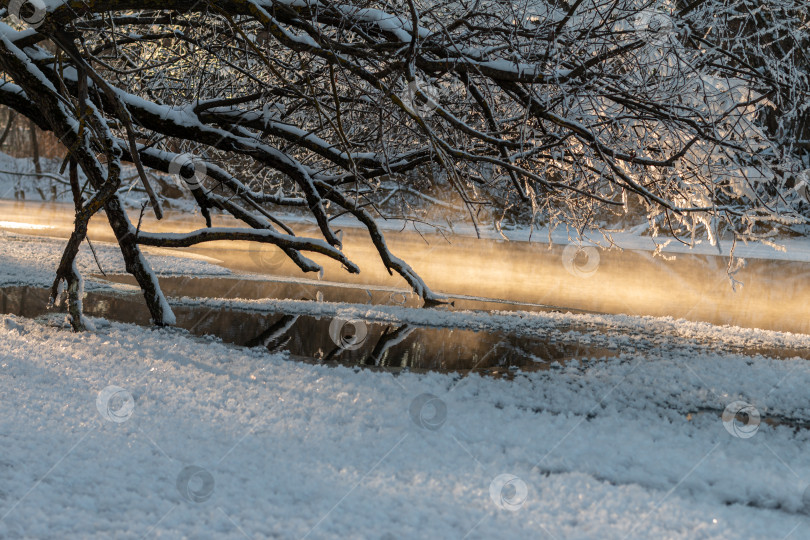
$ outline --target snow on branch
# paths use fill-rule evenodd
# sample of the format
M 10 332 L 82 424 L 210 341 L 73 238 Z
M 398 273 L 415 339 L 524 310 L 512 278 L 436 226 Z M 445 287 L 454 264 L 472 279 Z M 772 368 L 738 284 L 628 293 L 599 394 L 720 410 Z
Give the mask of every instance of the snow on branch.
M 408 264 L 389 251 L 377 220 L 391 217 L 422 222 L 430 206 L 450 213 L 462 208 L 474 226 L 510 212 L 553 226 L 561 222 L 580 230 L 602 227 L 617 215 L 633 212 L 657 234 L 692 237 L 700 230 L 712 240 L 769 238 L 777 228 L 806 222 L 810 127 L 810 72 L 807 4 L 801 1 L 707 0 L 701 2 L 617 0 L 606 10 L 600 0 L 565 3 L 543 0 L 436 2 L 432 0 L 362 0 L 336 3 L 313 0 L 64 0 L 36 0 L 23 13 L 18 2 L 0 2 L 6 9 L 0 28 L 0 101 L 57 135 L 90 181 L 90 196 L 108 192 L 120 160 L 182 179 L 209 225 L 193 233 L 155 235 L 133 229 L 115 196 L 99 198 L 157 321 L 164 311 L 156 281 L 140 256 L 138 244 L 182 246 L 215 240 L 244 240 L 275 243 L 305 272 L 321 268 L 301 253 L 317 252 L 359 271 L 345 256 L 333 220 L 347 214 L 366 230 L 386 268 L 400 276 L 429 303 L 439 299 Z M 317 238 L 296 237 L 287 217 L 305 212 L 317 226 Z M 240 226 L 226 229 L 211 228 L 211 211 L 230 215 Z M 144 174 L 140 174 L 158 212 L 161 204 Z M 95 211 L 85 201 L 77 201 L 77 213 Z

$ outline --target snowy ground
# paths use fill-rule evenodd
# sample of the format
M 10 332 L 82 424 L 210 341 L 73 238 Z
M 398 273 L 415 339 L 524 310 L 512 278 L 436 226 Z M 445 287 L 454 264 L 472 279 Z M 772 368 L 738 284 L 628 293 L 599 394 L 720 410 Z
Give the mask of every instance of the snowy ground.
M 48 287 L 53 283 L 54 274 L 59 262 L 67 240 L 18 234 L 0 231 L 0 286 L 23 285 L 32 285 Z M 175 256 L 163 255 L 146 255 L 147 259 L 159 275 L 191 274 L 201 276 L 229 275 L 230 271 L 210 263 L 202 256 L 185 253 L 178 254 L 175 250 Z M 93 273 L 100 274 L 99 263 L 104 272 L 117 273 L 125 273 L 124 262 L 119 246 L 108 243 L 98 242 L 93 243 L 98 259 L 98 263 L 86 241 L 81 247 L 77 262 L 78 269 L 85 275 Z M 97 286 L 92 280 L 87 280 L 87 289 Z M 166 253 L 170 250 L 158 250 L 151 253 Z
M 675 354 L 663 350 L 606 361 L 589 361 L 508 381 L 435 375 L 393 375 L 300 364 L 253 350 L 239 350 L 214 342 L 195 341 L 178 332 L 146 330 L 114 324 L 93 334 L 78 335 L 7 316 L 0 328 L 0 399 L 5 413 L 0 421 L 2 488 L 0 492 L 0 537 L 320 538 L 806 538 L 810 529 L 805 492 L 810 476 L 807 432 L 762 424 L 751 438 L 735 437 L 726 430 L 717 412 L 698 412 L 741 398 L 754 403 L 764 416 L 777 412 L 807 419 L 810 369 L 804 360 L 783 361 L 709 353 Z M 493 482 L 503 473 L 518 477 L 502 490 Z M 123 388 L 111 400 L 109 385 Z
M 558 338 L 612 344 L 624 353 L 610 360 L 584 359 L 544 372 L 517 375 L 513 381 L 434 374 L 392 374 L 303 364 L 257 350 L 239 349 L 174 330 L 153 330 L 117 324 L 99 324 L 96 332 L 77 335 L 38 321 L 0 316 L 0 538 L 349 538 L 748 539 L 810 538 L 810 430 L 810 363 L 799 358 L 784 360 L 733 353 L 740 347 L 808 350 L 810 337 L 645 317 L 503 313 L 495 315 L 303 302 L 232 302 L 244 309 L 282 308 L 286 311 L 554 335 Z M 0 283 L 49 283 L 63 242 L 8 234 L 0 238 Z M 149 258 L 172 273 L 221 271 L 205 261 Z M 762 421 L 721 415 L 734 402 L 746 402 Z M 97 245 L 105 266 L 116 270 L 115 249 Z M 81 262 L 88 270 L 95 264 L 87 251 Z

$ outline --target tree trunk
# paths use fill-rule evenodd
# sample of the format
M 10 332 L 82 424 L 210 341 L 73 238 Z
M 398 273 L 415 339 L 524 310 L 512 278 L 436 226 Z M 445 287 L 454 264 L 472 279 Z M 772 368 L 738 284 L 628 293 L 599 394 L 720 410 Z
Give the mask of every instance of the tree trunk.
M 38 141 L 36 127 L 35 123 L 31 120 L 29 120 L 29 131 L 30 137 L 31 153 L 35 168 L 35 171 L 39 176 L 42 172 L 40 161 L 40 154 Z
M 119 195 L 114 195 L 104 206 L 107 217 L 117 239 L 125 261 L 126 270 L 135 277 L 143 292 L 153 323 L 158 326 L 175 325 L 175 317 L 168 305 L 161 290 L 156 276 L 142 254 L 136 238 L 135 231 L 122 207 Z
M 16 113 L 13 109 L 8 109 L 8 118 L 6 126 L 3 132 L 0 136 L 0 149 L 4 145 L 10 133 L 16 118 Z

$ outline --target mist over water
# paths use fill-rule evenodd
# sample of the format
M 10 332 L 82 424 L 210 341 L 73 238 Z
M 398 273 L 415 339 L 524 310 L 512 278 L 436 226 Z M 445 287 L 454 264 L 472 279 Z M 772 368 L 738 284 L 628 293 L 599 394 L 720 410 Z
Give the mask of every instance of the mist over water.
M 585 248 L 539 243 L 512 242 L 455 236 L 447 239 L 441 236 L 389 231 L 386 239 L 391 250 L 411 265 L 433 290 L 449 295 L 458 309 L 540 309 L 543 305 L 561 309 L 637 315 L 668 316 L 691 320 L 810 334 L 807 301 L 807 278 L 810 274 L 810 263 L 781 260 L 751 259 L 733 277 L 740 282 L 734 291 L 727 271 L 728 259 L 723 256 L 688 254 L 654 257 L 651 251 Z M 388 275 L 366 233 L 359 229 L 343 227 L 343 240 L 347 256 L 361 267 L 360 275 L 349 275 L 338 263 L 319 255 L 307 254 L 326 269 L 321 283 L 350 284 L 358 290 L 347 301 L 366 303 L 382 293 L 390 304 L 419 305 L 401 278 Z M 302 273 L 273 246 L 238 242 L 215 242 L 179 251 L 206 256 L 233 270 L 318 281 L 318 275 Z M 68 205 L 0 201 L 1 231 L 67 237 L 72 227 L 72 212 Z M 202 218 L 194 220 L 170 214 L 161 223 L 145 217 L 142 228 L 152 232 L 189 231 L 205 226 Z M 89 236 L 96 241 L 114 240 L 103 215 L 93 218 Z M 227 295 L 262 299 L 267 291 L 246 285 Z M 224 296 L 218 288 L 207 286 L 201 295 Z M 309 225 L 292 226 L 298 234 L 315 233 Z M 233 225 L 229 219 L 214 216 L 214 226 Z M 147 253 L 167 254 L 168 250 L 146 249 Z M 34 226 L 28 232 L 21 224 Z

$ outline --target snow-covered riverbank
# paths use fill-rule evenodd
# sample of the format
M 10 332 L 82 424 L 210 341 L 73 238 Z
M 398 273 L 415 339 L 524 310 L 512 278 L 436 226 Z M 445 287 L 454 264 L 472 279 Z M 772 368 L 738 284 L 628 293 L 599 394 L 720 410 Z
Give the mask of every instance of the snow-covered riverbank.
M 810 432 L 801 426 L 810 419 L 810 363 L 800 359 L 781 360 L 728 352 L 739 346 L 804 348 L 807 336 L 730 328 L 667 319 L 561 314 L 501 314 L 484 323 L 481 314 L 445 313 L 447 326 L 519 328 L 521 332 L 556 332 L 560 339 L 610 341 L 623 352 L 618 358 L 574 361 L 545 372 L 517 375 L 513 381 L 434 374 L 393 374 L 301 364 L 263 351 L 235 348 L 173 330 L 152 330 L 102 321 L 95 332 L 78 335 L 30 320 L 3 315 L 0 325 L 0 445 L 0 537 L 195 538 L 658 538 L 806 538 L 810 532 L 810 456 L 806 453 Z M 2 282 L 48 284 L 62 242 L 6 236 L 2 265 Z M 401 308 L 319 304 L 318 313 L 408 321 L 428 311 Z M 171 259 L 160 265 L 177 273 L 217 270 L 204 261 Z M 97 246 L 108 267 L 115 268 L 115 249 Z M 283 302 L 269 307 L 312 312 L 299 303 Z M 727 406 L 745 415 L 721 417 Z M 81 264 L 95 265 L 88 251 Z
M 701 406 L 747 399 L 766 417 L 774 411 L 810 419 L 806 397 L 810 368 L 804 360 L 774 360 L 718 354 L 676 355 L 663 348 L 640 355 L 629 352 L 612 361 L 586 361 L 508 381 L 440 375 L 388 374 L 301 364 L 259 352 L 190 339 L 183 334 L 113 324 L 93 333 L 78 335 L 7 316 L 0 327 L 0 379 L 3 488 L 0 497 L 1 537 L 381 538 L 805 538 L 809 530 L 805 491 L 810 479 L 807 431 L 762 424 L 750 439 L 731 435 L 716 412 L 700 413 Z M 505 473 L 517 476 L 500 492 L 496 478 Z

